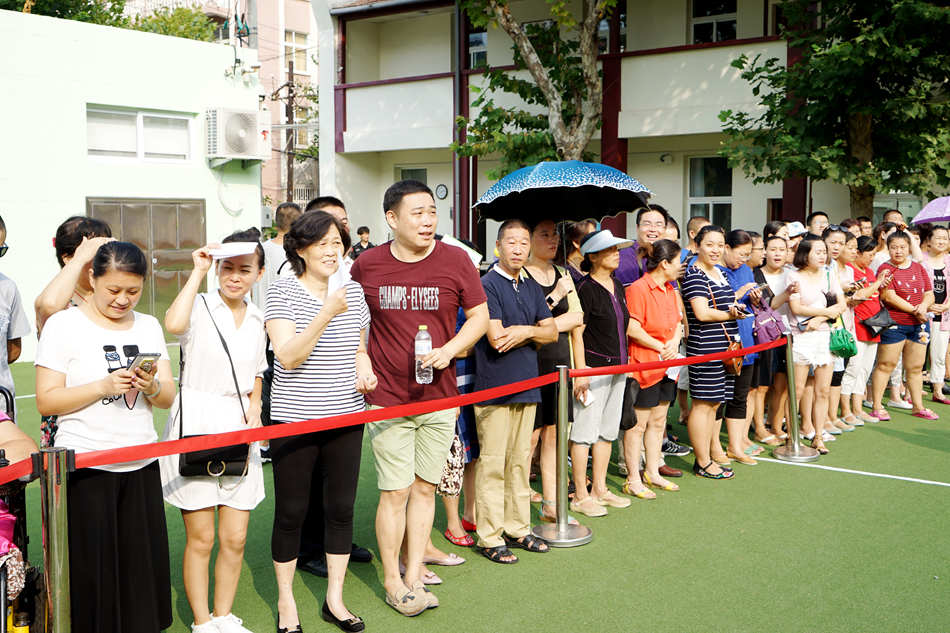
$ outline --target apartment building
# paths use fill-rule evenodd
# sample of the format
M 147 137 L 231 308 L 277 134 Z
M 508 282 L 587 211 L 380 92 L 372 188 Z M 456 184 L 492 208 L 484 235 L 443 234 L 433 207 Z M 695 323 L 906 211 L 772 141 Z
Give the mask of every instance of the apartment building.
M 752 110 L 757 106 L 750 88 L 731 64 L 739 55 L 788 58 L 788 45 L 776 35 L 781 14 L 774 0 L 620 0 L 612 17 L 599 25 L 601 64 L 604 78 L 603 125 L 590 148 L 605 163 L 620 168 L 644 183 L 681 224 L 692 215 L 705 214 L 724 226 L 759 227 L 770 218 L 802 219 L 809 209 L 825 209 L 838 219 L 849 214 L 849 190 L 837 184 L 794 179 L 770 185 L 755 185 L 716 154 L 722 137 L 718 113 L 724 108 Z M 380 206 L 383 190 L 395 180 L 411 176 L 426 181 L 436 193 L 441 232 L 484 241 L 485 224 L 472 221 L 471 205 L 491 184 L 485 174 L 494 161 L 458 158 L 447 148 L 453 139 L 455 116 L 469 114 L 474 88 L 483 86 L 482 61 L 495 68 L 512 64 L 511 41 L 502 29 L 474 30 L 453 3 L 437 0 L 334 0 L 314 3 L 320 38 L 320 178 L 322 188 L 344 197 L 357 221 L 371 226 L 375 240 L 387 234 Z M 551 18 L 543 0 L 511 2 L 512 13 L 524 23 Z M 876 208 L 898 207 L 912 215 L 921 205 L 915 196 L 896 194 L 878 196 Z M 632 217 L 604 222 L 618 233 L 632 233 Z

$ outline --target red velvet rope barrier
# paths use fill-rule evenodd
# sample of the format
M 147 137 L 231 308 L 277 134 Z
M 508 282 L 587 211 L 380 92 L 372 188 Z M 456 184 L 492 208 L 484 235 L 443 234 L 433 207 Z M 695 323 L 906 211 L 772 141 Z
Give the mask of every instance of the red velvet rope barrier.
M 557 382 L 558 374 L 553 372 L 535 378 L 462 395 L 370 410 L 349 414 L 224 433 L 203 435 L 182 439 L 76 454 L 75 459 L 76 468 L 84 468 L 135 461 L 163 456 L 298 435 L 383 420 L 416 415 L 478 403 Z M 617 374 L 630 371 L 693 364 L 744 355 L 781 346 L 787 341 L 783 338 L 774 342 L 734 351 L 662 361 L 570 371 L 571 377 Z M 0 485 L 4 484 L 32 473 L 32 460 L 28 458 L 0 469 Z

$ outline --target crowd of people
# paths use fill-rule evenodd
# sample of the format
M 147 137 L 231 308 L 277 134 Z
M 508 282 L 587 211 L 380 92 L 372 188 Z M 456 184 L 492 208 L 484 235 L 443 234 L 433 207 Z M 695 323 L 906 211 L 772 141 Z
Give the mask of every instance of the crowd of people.
M 82 452 L 154 442 L 153 408 L 170 409 L 162 440 L 314 419 L 447 397 L 536 377 L 557 367 L 608 368 L 742 349 L 791 333 L 791 368 L 784 347 L 680 366 L 574 378 L 570 427 L 571 513 L 595 517 L 676 491 L 683 472 L 665 463 L 664 456 L 694 454 L 692 472 L 703 479 L 734 479 L 733 463 L 754 466 L 758 454 L 788 438 L 790 397 L 797 401 L 803 435 L 819 453 L 845 432 L 890 418 L 886 408 L 906 409 L 919 419 L 938 419 L 923 399 L 925 382 L 935 403 L 950 404 L 944 392 L 950 324 L 947 290 L 950 238 L 945 226 L 907 226 L 898 211 L 888 211 L 876 228 L 867 217 L 830 225 L 826 212 L 811 212 L 806 223 L 771 221 L 759 232 L 715 226 L 705 217 L 690 217 L 683 247 L 678 224 L 655 203 L 636 210 L 636 240 L 616 237 L 590 220 L 566 225 L 509 219 L 498 227 L 494 262 L 482 276 L 464 251 L 438 239 L 436 205 L 427 185 L 407 179 L 387 189 L 382 206 L 393 240 L 374 248 L 364 226 L 352 245 L 345 203 L 327 195 L 304 208 L 286 202 L 276 209 L 277 236 L 262 243 L 256 228 L 194 250 L 192 273 L 160 322 L 135 310 L 148 274 L 147 258 L 135 244 L 114 240 L 109 225 L 90 217 L 71 217 L 59 227 L 54 244 L 61 270 L 36 300 L 36 397 L 45 444 Z M 247 633 L 233 610 L 251 513 L 265 497 L 265 461 L 272 462 L 274 509 L 271 548 L 277 591 L 277 633 L 303 631 L 292 588 L 296 569 L 328 578 L 321 618 L 348 632 L 366 626 L 343 599 L 348 562 L 368 562 L 373 554 L 353 542 L 354 509 L 365 430 L 359 425 L 240 446 L 80 470 L 71 474 L 68 490 L 72 630 L 79 632 L 161 631 L 172 623 L 168 542 L 163 501 L 180 509 L 186 533 L 182 572 L 195 633 Z M 554 521 L 557 388 L 552 384 L 463 407 L 366 424 L 379 493 L 374 524 L 386 603 L 402 615 L 415 616 L 440 605 L 431 587 L 443 581 L 429 566 L 464 564 L 465 558 L 440 550 L 431 540 L 437 493 L 446 507 L 445 539 L 503 565 L 520 561 L 515 552 L 548 553 L 550 545 L 531 533 L 533 503 L 542 521 Z M 0 275 L 0 307 L 9 310 L 6 353 L 13 359 L 27 330 L 16 290 Z M 177 387 L 164 341 L 166 332 L 180 338 L 181 362 Z M 691 446 L 680 445 L 667 420 L 675 400 Z M 607 476 L 616 440 L 622 487 L 611 491 Z M 211 554 L 217 540 L 212 602 L 208 602 Z M 531 485 L 534 454 L 538 455 L 537 492 Z M 210 274 L 213 289 L 200 292 Z

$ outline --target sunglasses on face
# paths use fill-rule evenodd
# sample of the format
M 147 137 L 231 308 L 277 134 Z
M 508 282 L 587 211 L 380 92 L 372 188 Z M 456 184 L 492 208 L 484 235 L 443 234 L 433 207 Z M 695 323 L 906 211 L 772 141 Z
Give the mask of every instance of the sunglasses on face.
M 0 257 L 2 257 L 6 254 L 9 249 L 9 246 L 5 243 L 1 245 L 0 246 Z

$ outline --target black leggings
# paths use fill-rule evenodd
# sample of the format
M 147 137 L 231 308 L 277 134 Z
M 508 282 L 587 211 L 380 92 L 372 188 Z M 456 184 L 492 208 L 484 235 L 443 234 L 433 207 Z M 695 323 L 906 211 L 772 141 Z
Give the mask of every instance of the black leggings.
M 271 440 L 270 445 L 274 480 L 275 510 L 272 537 L 272 557 L 275 562 L 288 562 L 297 558 L 300 549 L 302 528 L 307 514 L 312 482 L 321 480 L 313 477 L 318 468 L 322 479 L 325 523 L 325 549 L 327 554 L 350 554 L 352 546 L 353 510 L 359 475 L 363 429 L 363 425 Z

